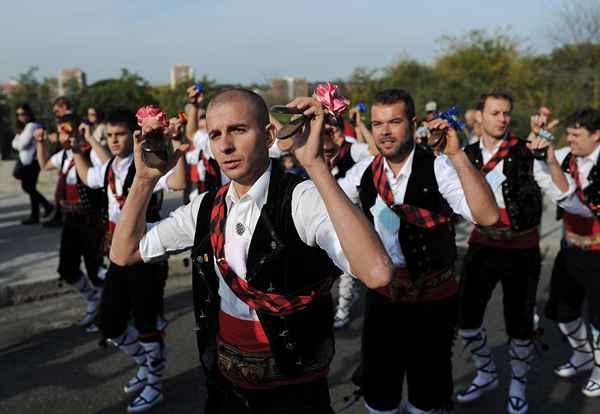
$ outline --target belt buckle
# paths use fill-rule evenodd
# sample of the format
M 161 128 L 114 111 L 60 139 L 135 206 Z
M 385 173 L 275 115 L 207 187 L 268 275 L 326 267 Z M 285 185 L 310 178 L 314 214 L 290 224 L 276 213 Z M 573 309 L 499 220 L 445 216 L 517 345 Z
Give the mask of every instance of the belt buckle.
M 410 280 L 393 278 L 390 283 L 390 287 L 389 287 L 392 300 L 394 301 L 405 300 L 411 301 L 417 298 L 418 294 L 417 290 L 414 285 Z
M 244 361 L 242 357 L 227 355 L 222 352 L 218 352 L 218 366 L 224 376 L 228 377 L 236 382 L 239 382 L 256 385 L 265 383 L 266 373 L 265 361 L 254 361 L 250 362 Z

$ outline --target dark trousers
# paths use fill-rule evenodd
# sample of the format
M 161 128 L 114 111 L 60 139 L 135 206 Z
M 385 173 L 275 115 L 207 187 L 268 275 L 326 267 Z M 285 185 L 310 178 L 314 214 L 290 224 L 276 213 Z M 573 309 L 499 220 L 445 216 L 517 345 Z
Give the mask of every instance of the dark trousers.
M 37 160 L 33 160 L 31 164 L 23 167 L 22 173 L 21 186 L 24 192 L 28 194 L 30 198 L 31 212 L 31 217 L 36 219 L 39 218 L 39 210 L 40 204 L 46 211 L 51 208 L 51 204 L 48 201 L 36 188 L 37 183 L 40 171 L 40 168 Z
M 205 414 L 305 414 L 334 414 L 331 406 L 327 378 L 320 378 L 303 384 L 283 385 L 268 389 L 253 390 L 237 387 L 217 372 L 215 381 L 209 383 L 208 390 L 208 396 L 205 410 Z
M 168 263 L 165 261 L 156 263 L 143 263 L 123 267 L 110 264 L 106 277 L 100 306 L 99 327 L 105 337 L 110 338 L 117 338 L 126 330 L 129 320 L 133 318 L 134 326 L 138 331 L 142 340 L 144 335 L 155 335 L 157 331 L 157 319 L 163 310 L 163 303 L 164 289 L 168 273 Z
M 548 318 L 555 321 L 564 323 L 572 321 L 581 317 L 583 303 L 586 298 L 589 304 L 590 322 L 595 328 L 600 330 L 600 251 L 587 251 L 577 248 L 567 247 L 560 250 L 556 257 L 552 274 L 550 288 L 550 296 L 545 309 Z
M 510 337 L 525 340 L 533 337 L 533 317 L 537 288 L 539 282 L 541 266 L 541 259 L 539 247 L 524 249 L 505 249 L 475 244 L 471 244 L 464 259 L 460 294 L 459 317 L 459 324 L 461 329 L 477 329 L 481 327 L 487 305 L 497 284 L 501 283 L 503 291 L 503 308 L 506 332 Z
M 394 303 L 370 289 L 366 296 L 366 309 L 362 340 L 362 375 L 359 381 L 362 386 L 366 403 L 372 408 L 383 411 L 396 409 L 401 402 L 403 381 L 405 377 L 408 387 L 408 400 L 416 407 L 425 411 L 446 407 L 450 404 L 453 392 L 452 363 L 451 351 L 453 345 L 457 311 L 457 295 L 441 300 L 415 304 Z
M 102 285 L 102 281 L 98 277 L 98 268 L 101 263 L 102 258 L 100 252 L 104 234 L 104 230 L 100 224 L 100 218 L 99 214 L 89 214 L 84 215 L 74 214 L 66 214 L 64 220 L 61 237 L 59 265 L 58 270 L 61 279 L 70 284 L 76 283 L 82 275 L 80 270 L 81 258 L 83 259 L 88 277 L 94 286 L 98 287 Z

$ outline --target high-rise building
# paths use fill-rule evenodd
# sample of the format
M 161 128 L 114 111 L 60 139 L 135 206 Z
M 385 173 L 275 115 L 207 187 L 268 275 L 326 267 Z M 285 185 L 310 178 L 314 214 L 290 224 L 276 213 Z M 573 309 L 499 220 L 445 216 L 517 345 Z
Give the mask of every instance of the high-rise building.
M 275 98 L 282 99 L 287 99 L 291 100 L 300 96 L 308 96 L 308 83 L 306 79 L 293 77 L 285 77 L 272 79 L 270 95 Z
M 189 65 L 185 64 L 177 64 L 171 69 L 170 76 L 170 85 L 172 89 L 175 89 L 178 84 L 192 80 L 194 77 L 194 72 L 193 68 Z
M 78 88 L 84 87 L 86 83 L 86 75 L 81 69 L 77 68 L 68 68 L 62 70 L 58 78 L 58 95 L 64 95 L 68 92 L 67 87 L 71 81 L 75 81 Z

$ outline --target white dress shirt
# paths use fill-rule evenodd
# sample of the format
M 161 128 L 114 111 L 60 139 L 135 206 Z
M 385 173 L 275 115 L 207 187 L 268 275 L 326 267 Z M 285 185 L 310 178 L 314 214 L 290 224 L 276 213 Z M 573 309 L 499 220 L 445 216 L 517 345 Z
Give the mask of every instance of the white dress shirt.
M 546 162 L 535 159 L 533 163 L 533 170 L 534 178 L 539 187 L 554 202 L 566 198 L 573 190 L 571 187 L 565 192 L 560 191 L 557 186 L 553 183 L 547 163 Z M 498 207 L 504 209 L 506 208 L 504 197 L 501 184 L 507 179 L 503 172 L 504 162 L 502 159 L 486 176 L 487 181 L 493 191 Z M 479 145 L 482 155 L 484 165 L 495 155 L 503 141 L 498 140 L 494 147 L 491 151 L 487 150 L 483 144 L 483 140 L 479 140 Z
M 570 174 L 565 173 L 569 182 L 573 189 L 568 196 L 558 201 L 558 205 L 566 211 L 566 212 L 584 217 L 593 217 L 591 210 L 585 205 L 581 201 L 574 191 L 575 186 L 574 181 Z M 597 163 L 600 152 L 600 144 L 591 154 L 585 157 L 576 157 L 576 161 L 578 169 L 581 188 L 584 189 L 590 184 L 588 178 L 590 171 Z M 562 165 L 563 161 L 570 152 L 570 147 L 565 147 L 556 151 L 555 153 L 558 163 Z
M 133 161 L 134 157 L 133 153 L 123 159 L 116 159 L 112 162 L 111 167 L 114 174 L 116 195 L 114 194 L 109 185 L 107 189 L 108 205 L 108 217 L 111 222 L 117 224 L 121 213 L 121 209 L 116 197 L 123 195 L 123 187 L 130 167 Z M 102 188 L 104 185 L 104 180 L 110 160 L 101 165 L 96 165 L 89 168 L 87 176 L 87 183 L 90 188 Z M 174 170 L 170 170 L 169 172 L 160 178 L 154 189 L 154 192 L 165 190 L 169 190 L 167 182 L 168 177 L 173 174 Z
M 34 131 L 42 126 L 34 122 L 28 122 L 20 134 L 16 134 L 12 142 L 12 146 L 18 153 L 20 162 L 25 166 L 29 165 L 33 162 L 36 152 L 36 143 L 33 136 Z
M 400 217 L 390 209 L 381 197 L 377 195 L 375 203 L 370 210 L 373 216 L 375 230 L 379 235 L 388 254 L 395 266 L 402 266 L 407 263 L 399 243 L 398 235 L 400 228 Z M 469 221 L 474 222 L 471 211 L 468 206 L 461 184 L 456 171 L 449 158 L 444 155 L 439 155 L 434 162 L 434 171 L 439 191 L 455 213 L 459 214 Z M 411 174 L 414 157 L 414 148 L 407 158 L 399 173 L 395 175 L 385 159 L 383 166 L 396 204 L 403 204 L 409 178 Z M 373 161 L 373 156 L 358 163 L 349 170 L 344 178 L 337 181 L 351 201 L 355 203 L 359 203 L 359 193 L 358 189 L 362 177 Z
M 64 163 L 62 166 L 62 173 L 66 174 L 66 184 L 77 184 L 77 174 L 75 166 L 70 167 L 71 160 L 73 159 L 73 154 L 71 149 L 67 150 L 63 149 L 53 155 L 50 159 L 51 164 L 57 169 L 60 169 L 63 155 L 66 150 L 66 158 Z M 90 155 L 91 162 L 93 166 L 101 166 L 101 161 L 94 150 L 92 148 Z
M 246 262 L 251 240 L 262 209 L 267 200 L 271 173 L 271 165 L 243 197 L 239 197 L 233 185 L 230 186 L 225 199 L 228 211 L 226 221 L 224 254 L 233 271 L 240 277 L 246 279 Z M 309 246 L 317 246 L 325 250 L 336 266 L 349 273 L 349 264 L 343 253 L 341 246 L 329 217 L 324 203 L 317 189 L 311 181 L 306 181 L 297 185 L 292 194 L 292 219 L 301 240 Z M 198 212 L 205 192 L 188 204 L 172 212 L 170 216 L 151 228 L 140 242 L 139 249 L 144 262 L 151 262 L 163 259 L 167 255 L 187 250 L 193 246 Z M 219 294 L 221 298 L 221 310 L 231 316 L 242 320 L 258 320 L 255 312 L 232 292 L 222 278 L 215 261 L 214 267 L 219 277 Z M 236 234 L 236 226 L 240 222 L 246 230 L 240 235 Z

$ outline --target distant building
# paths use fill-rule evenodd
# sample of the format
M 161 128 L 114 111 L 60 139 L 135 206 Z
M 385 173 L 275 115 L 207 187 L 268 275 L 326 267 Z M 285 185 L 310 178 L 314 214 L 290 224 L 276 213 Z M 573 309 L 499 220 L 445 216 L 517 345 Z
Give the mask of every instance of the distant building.
M 10 96 L 19 85 L 18 81 L 12 80 L 11 81 L 0 83 L 0 90 L 4 95 L 9 96 Z
M 170 85 L 172 89 L 175 89 L 178 84 L 186 82 L 193 80 L 194 76 L 194 72 L 193 68 L 189 65 L 185 64 L 177 64 L 171 69 L 170 76 Z
M 308 96 L 308 84 L 307 80 L 303 78 L 287 77 L 272 79 L 270 95 L 275 98 L 282 99 L 288 99 L 290 100 L 300 96 Z
M 86 84 L 86 75 L 81 69 L 77 68 L 68 68 L 62 70 L 58 78 L 58 95 L 64 95 L 68 92 L 67 87 L 71 81 L 75 81 L 79 88 L 83 88 Z

